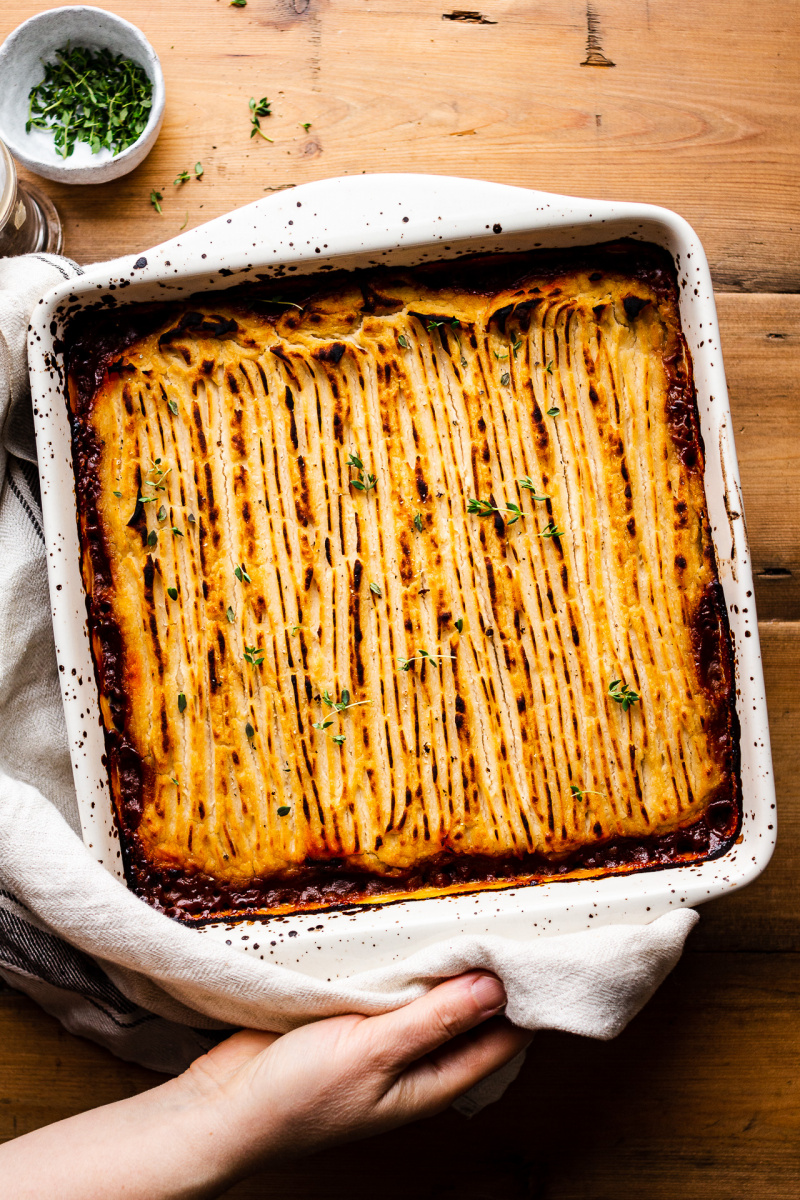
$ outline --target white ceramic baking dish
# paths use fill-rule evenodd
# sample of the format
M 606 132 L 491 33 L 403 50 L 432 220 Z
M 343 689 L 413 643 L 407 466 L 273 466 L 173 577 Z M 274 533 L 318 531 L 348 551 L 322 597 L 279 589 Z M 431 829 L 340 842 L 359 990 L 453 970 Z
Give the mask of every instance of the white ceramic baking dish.
M 703 249 L 688 223 L 670 211 L 649 206 L 577 199 L 459 178 L 405 175 L 380 175 L 335 179 L 301 186 L 251 204 L 145 252 L 95 266 L 46 295 L 32 318 L 29 349 L 54 628 L 77 794 L 85 842 L 109 870 L 122 878 L 121 857 L 103 761 L 104 747 L 80 569 L 69 426 L 64 394 L 61 337 L 71 314 L 88 307 L 183 297 L 200 290 L 220 290 L 256 276 L 391 263 L 410 264 L 474 252 L 586 245 L 624 236 L 657 243 L 672 253 L 680 279 L 682 324 L 693 358 L 706 460 L 705 482 L 715 547 L 735 645 L 738 712 L 741 724 L 743 819 L 740 839 L 725 855 L 702 863 L 595 880 L 571 881 L 232 924 L 213 922 L 196 931 L 199 936 L 219 938 L 249 953 L 329 979 L 383 964 L 448 935 L 491 933 L 525 939 L 617 922 L 647 922 L 672 908 L 700 903 L 750 882 L 769 862 L 776 836 L 775 802 L 767 717 L 750 560 L 711 279 Z

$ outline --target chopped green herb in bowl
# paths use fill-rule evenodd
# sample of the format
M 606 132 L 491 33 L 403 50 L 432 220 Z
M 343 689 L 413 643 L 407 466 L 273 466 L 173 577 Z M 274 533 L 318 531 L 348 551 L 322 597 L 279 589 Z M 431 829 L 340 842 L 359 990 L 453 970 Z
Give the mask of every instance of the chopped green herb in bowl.
M 128 21 L 101 9 L 77 6 L 48 10 L 28 20 L 10 35 L 0 49 L 0 136 L 17 160 L 45 178 L 71 183 L 100 183 L 119 177 L 138 165 L 156 142 L 164 111 L 164 80 L 158 58 L 144 35 Z

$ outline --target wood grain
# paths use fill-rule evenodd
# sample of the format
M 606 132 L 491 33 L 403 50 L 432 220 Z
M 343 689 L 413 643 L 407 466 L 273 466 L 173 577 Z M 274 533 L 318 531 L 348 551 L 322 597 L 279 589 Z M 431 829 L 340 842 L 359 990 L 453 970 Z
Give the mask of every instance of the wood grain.
M 223 2 L 116 0 L 114 10 L 141 26 L 163 60 L 168 108 L 159 143 L 143 165 L 121 181 L 97 187 L 47 186 L 65 220 L 66 251 L 82 263 L 143 249 L 180 231 L 285 185 L 337 175 L 376 171 L 454 174 L 572 194 L 660 203 L 681 212 L 697 229 L 706 247 L 717 286 L 735 290 L 795 291 L 800 287 L 800 158 L 795 152 L 800 79 L 800 7 L 787 0 L 773 0 L 754 11 L 748 0 L 706 0 L 705 4 L 578 0 L 488 0 L 484 13 L 493 24 L 442 20 L 449 8 L 438 0 L 371 0 L 253 0 L 242 10 Z M 265 126 L 275 145 L 249 137 L 248 98 L 266 94 L 274 104 Z M 2 1 L 0 36 L 31 14 L 53 6 L 46 0 Z M 171 180 L 197 160 L 204 162 L 204 179 L 175 188 Z M 147 198 L 154 187 L 165 195 L 163 216 L 156 215 Z M 591 22 L 593 43 L 613 66 L 591 66 L 599 51 L 587 51 Z
M 800 620 L 800 296 L 717 294 L 723 352 L 731 402 L 734 432 L 740 467 L 760 619 Z

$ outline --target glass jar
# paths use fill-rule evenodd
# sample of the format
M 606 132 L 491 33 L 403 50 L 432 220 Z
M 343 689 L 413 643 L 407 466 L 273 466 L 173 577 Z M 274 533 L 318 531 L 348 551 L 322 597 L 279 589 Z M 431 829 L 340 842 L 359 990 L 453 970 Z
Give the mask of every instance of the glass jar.
M 5 145 L 0 140 L 0 257 L 9 257 L 35 252 L 44 252 L 60 253 L 62 246 L 62 230 L 59 216 L 51 200 L 35 185 L 18 180 L 14 162 Z

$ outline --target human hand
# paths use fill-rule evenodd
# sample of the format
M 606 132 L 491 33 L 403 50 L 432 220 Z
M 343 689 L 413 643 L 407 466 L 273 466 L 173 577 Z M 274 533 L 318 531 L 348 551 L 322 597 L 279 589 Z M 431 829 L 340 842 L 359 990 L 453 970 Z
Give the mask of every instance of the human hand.
M 475 1083 L 508 1062 L 530 1041 L 530 1033 L 513 1027 L 500 1014 L 506 1001 L 502 984 L 491 974 L 473 972 L 444 982 L 401 1010 L 375 1017 L 345 1016 L 319 1021 L 283 1035 L 253 1031 L 238 1032 L 197 1061 L 183 1075 L 127 1100 L 83 1113 L 0 1146 L 0 1174 L 8 1200 L 33 1200 L 56 1194 L 62 1200 L 210 1200 L 272 1160 L 314 1151 L 337 1142 L 364 1137 L 440 1111 Z
M 447 981 L 404 1008 L 377 1017 L 343 1016 L 309 1024 L 284 1035 L 247 1031 L 234 1035 L 193 1064 L 181 1081 L 214 1107 L 225 1130 L 226 1154 L 233 1167 L 232 1180 L 257 1169 L 266 1160 L 314 1151 L 330 1144 L 360 1138 L 439 1112 L 470 1087 L 512 1059 L 529 1043 L 531 1035 L 498 1016 L 505 1004 L 504 987 L 494 975 L 474 972 Z

